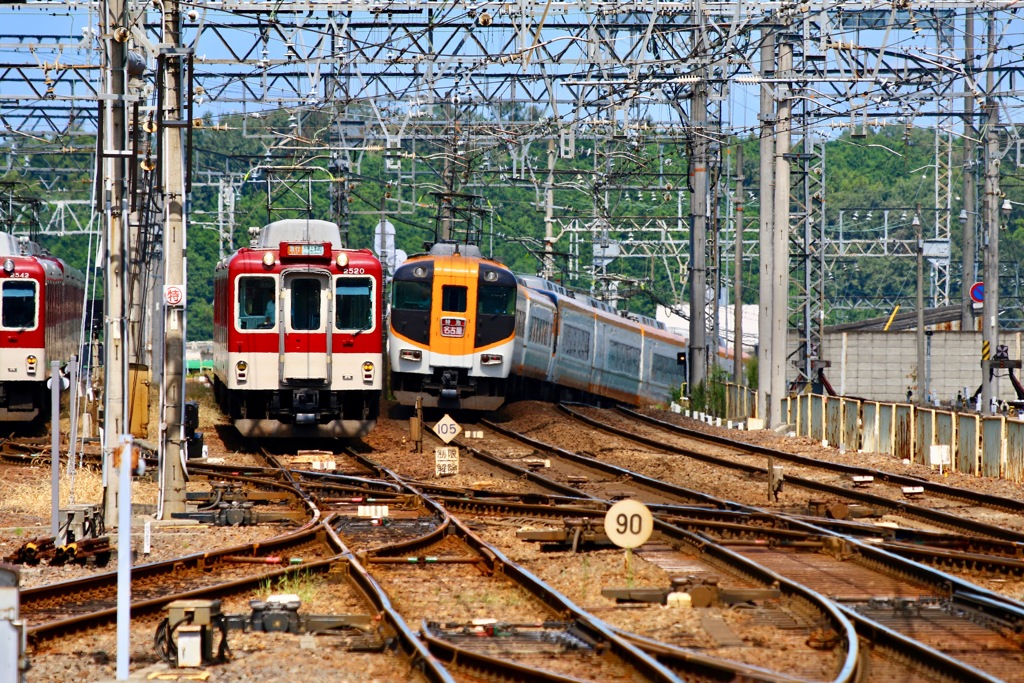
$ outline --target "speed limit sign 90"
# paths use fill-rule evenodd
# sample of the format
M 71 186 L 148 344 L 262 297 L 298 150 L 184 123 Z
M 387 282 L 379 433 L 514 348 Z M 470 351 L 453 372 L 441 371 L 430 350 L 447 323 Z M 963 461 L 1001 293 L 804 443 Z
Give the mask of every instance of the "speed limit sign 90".
M 605 517 L 604 528 L 605 533 L 614 544 L 623 548 L 636 548 L 646 542 L 650 537 L 653 531 L 653 517 L 649 509 L 642 503 L 635 500 L 627 499 L 615 503 L 607 512 Z

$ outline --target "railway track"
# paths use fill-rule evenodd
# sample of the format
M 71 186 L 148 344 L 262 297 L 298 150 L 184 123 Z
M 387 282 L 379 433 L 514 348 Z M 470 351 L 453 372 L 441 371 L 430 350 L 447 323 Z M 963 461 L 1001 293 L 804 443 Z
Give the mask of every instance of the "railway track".
M 845 490 L 846 496 L 865 504 L 895 509 L 905 516 L 942 527 L 971 532 L 971 522 L 979 522 L 973 533 L 1018 541 L 1024 540 L 1024 501 L 946 485 L 918 477 L 834 461 L 824 461 L 801 455 L 686 428 L 678 424 L 654 418 L 624 407 L 618 408 L 616 412 L 628 419 L 627 424 L 640 429 L 631 429 L 589 416 L 580 410 L 563 405 L 562 410 L 574 418 L 596 428 L 647 444 L 664 444 L 674 453 L 699 458 L 707 454 L 687 446 L 676 447 L 672 441 L 666 441 L 666 435 L 679 435 L 691 442 L 697 441 L 712 445 L 724 451 L 717 456 L 720 462 L 727 459 L 738 465 L 749 464 L 751 455 L 787 464 L 786 480 L 801 486 L 836 495 Z M 853 477 L 870 477 L 871 492 L 859 490 Z M 615 415 L 605 410 L 606 417 L 611 418 Z M 841 481 L 834 485 L 828 479 Z M 907 493 L 918 489 L 921 493 Z
M 843 595 L 836 592 L 841 587 L 832 585 L 838 601 L 870 611 L 881 606 L 918 604 L 932 610 L 923 616 L 937 619 L 962 620 L 963 632 L 970 635 L 963 641 L 971 644 L 948 658 L 962 660 L 961 665 L 983 680 L 987 674 L 1016 680 L 1015 667 L 1021 653 L 1012 632 L 1020 626 L 1021 604 L 978 587 L 971 583 L 907 560 L 871 544 L 849 539 L 802 521 L 790 520 L 786 523 L 820 537 L 802 542 L 833 549 L 830 553 L 795 552 L 800 542 L 789 538 L 787 549 L 777 538 L 771 545 L 767 541 L 738 544 L 732 549 L 754 561 L 776 576 L 791 576 L 801 584 L 817 588 L 821 584 L 826 595 L 833 577 L 841 576 L 840 585 L 867 588 Z M 529 439 L 524 439 L 532 448 L 573 460 L 574 465 L 587 467 L 623 487 L 637 486 L 632 493 L 641 499 L 653 489 L 663 496 L 671 494 L 671 486 L 599 460 L 576 454 Z M 720 500 L 709 505 L 711 515 L 744 510 L 744 506 L 728 501 Z M 988 624 L 979 631 L 974 630 L 973 618 L 989 609 L 999 611 L 999 617 L 987 614 Z M 883 625 L 857 611 L 857 616 L 869 631 Z M 679 500 L 694 499 L 691 491 L 684 489 L 675 494 Z M 582 515 L 601 516 L 603 511 L 589 513 L 584 510 L 576 513 Z M 705 531 L 699 537 L 707 543 L 713 536 Z M 989 639 L 994 637 L 1002 645 L 996 646 Z M 592 475 L 588 481 L 600 480 L 599 475 Z M 748 509 L 766 515 L 767 511 Z M 847 613 L 855 611 L 847 605 Z M 488 422 L 490 429 L 498 427 Z M 938 638 L 928 644 L 938 644 Z
M 750 463 L 751 455 L 782 461 L 797 458 L 801 469 L 814 473 L 814 477 L 797 475 L 791 467 L 784 474 L 785 486 L 803 489 L 817 495 L 824 495 L 849 505 L 861 505 L 895 517 L 922 522 L 934 528 L 1024 544 L 1024 535 L 1018 515 L 1008 512 L 1015 508 L 1024 509 L 1024 504 L 1010 499 L 958 490 L 939 484 L 865 468 L 854 468 L 829 462 L 823 462 L 770 449 L 719 439 L 714 442 L 716 449 L 729 451 L 715 454 L 673 443 L 669 431 L 660 428 L 654 433 L 639 433 L 639 429 L 629 429 L 583 414 L 580 410 L 561 405 L 563 412 L 581 423 L 651 449 L 664 456 L 690 459 L 742 474 L 747 478 L 768 482 L 768 465 L 762 466 Z M 851 479 L 855 472 L 860 476 L 875 476 L 879 493 L 857 489 Z M 987 516 L 998 513 L 998 523 L 982 521 L 967 513 L 978 507 L 984 507 Z M 955 495 L 958 500 L 971 501 L 971 506 L 950 511 L 946 505 Z M 927 496 L 912 498 L 902 489 L 912 486 L 924 488 Z M 826 479 L 836 480 L 836 470 L 841 470 L 846 478 L 837 484 Z M 1003 523 L 1006 517 L 1015 518 L 1010 529 Z M 948 509 L 929 507 L 927 502 L 937 503 Z M 703 440 L 687 434 L 686 439 Z
M 140 581 L 132 616 L 153 618 L 171 598 L 243 596 L 256 584 L 298 570 L 343 577 L 376 620 L 380 642 L 391 642 L 424 680 L 473 680 L 496 676 L 511 680 L 729 680 L 780 681 L 893 679 L 919 681 L 1022 680 L 1014 665 L 1022 658 L 1016 639 L 1024 609 L 1010 597 L 1020 589 L 1021 543 L 991 534 L 894 529 L 859 521 L 876 506 L 853 499 L 827 500 L 821 505 L 782 505 L 766 510 L 666 483 L 671 477 L 653 477 L 616 465 L 614 456 L 589 457 L 534 440 L 506 449 L 512 457 L 496 457 L 467 443 L 466 476 L 455 482 L 404 478 L 361 453 L 339 458 L 334 472 L 299 470 L 291 455 L 264 456 L 265 465 L 190 464 L 190 475 L 242 486 L 258 509 L 309 521 L 286 537 L 312 532 L 311 545 L 267 554 L 302 557 L 302 565 L 274 568 L 227 558 L 260 559 L 264 545 L 201 554 L 193 566 L 178 565 L 178 577 L 194 591 L 182 594 L 171 579 L 152 578 L 153 593 Z M 643 499 L 657 516 L 657 538 L 637 553 L 656 576 L 688 579 L 689 583 L 665 581 L 661 587 L 688 590 L 713 604 L 685 614 L 666 612 L 661 619 L 699 622 L 689 633 L 713 634 L 699 620 L 716 616 L 742 646 L 638 628 L 637 614 L 657 631 L 659 607 L 632 601 L 600 606 L 573 596 L 573 583 L 562 583 L 555 570 L 574 555 L 580 563 L 590 553 L 604 570 L 602 544 L 593 539 L 610 501 L 626 496 Z M 50 613 L 45 597 L 35 601 L 33 643 L 112 621 L 108 592 L 83 585 L 70 591 L 74 603 Z M 560 549 L 540 557 L 509 529 L 523 523 L 563 533 Z M 1004 583 L 1005 592 L 984 591 L 959 575 L 982 569 Z M 786 643 L 785 664 L 772 664 L 756 645 L 760 633 L 768 643 Z M 388 522 L 358 515 L 365 506 L 388 506 Z M 605 587 L 626 589 L 625 581 L 599 572 Z M 194 504 L 212 506 L 217 493 L 191 497 Z M 745 474 L 764 495 L 763 476 Z M 539 458 L 559 462 L 550 468 L 536 466 Z M 949 573 L 936 572 L 923 564 L 943 565 Z

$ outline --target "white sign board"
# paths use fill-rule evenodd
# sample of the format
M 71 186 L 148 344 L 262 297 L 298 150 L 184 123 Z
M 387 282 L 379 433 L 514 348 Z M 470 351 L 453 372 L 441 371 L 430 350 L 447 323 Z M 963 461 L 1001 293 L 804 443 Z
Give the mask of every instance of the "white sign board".
M 653 531 L 653 517 L 647 506 L 637 500 L 627 499 L 615 503 L 606 514 L 604 525 L 604 532 L 614 544 L 620 547 L 629 549 L 638 547 L 649 539 Z
M 948 445 L 930 445 L 929 456 L 931 466 L 947 466 L 951 465 L 951 447 Z
M 437 447 L 435 450 L 435 477 L 439 477 L 457 475 L 459 468 L 459 451 L 458 447 Z
M 432 430 L 444 443 L 448 444 L 462 432 L 461 427 L 447 414 L 433 426 Z

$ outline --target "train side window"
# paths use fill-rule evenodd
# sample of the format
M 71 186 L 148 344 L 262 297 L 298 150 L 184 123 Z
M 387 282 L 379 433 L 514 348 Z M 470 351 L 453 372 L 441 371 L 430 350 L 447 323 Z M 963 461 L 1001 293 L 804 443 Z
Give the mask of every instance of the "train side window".
M 420 311 L 429 311 L 431 306 L 431 283 L 422 281 L 400 281 L 396 280 L 393 285 L 392 307 L 396 309 Z
M 321 283 L 319 279 L 309 278 L 296 278 L 291 281 L 290 287 L 291 295 L 291 312 L 290 325 L 292 330 L 301 331 L 319 330 L 321 326 Z
M 241 277 L 238 281 L 238 327 L 243 330 L 266 329 L 274 329 L 276 318 L 276 286 L 275 279 L 270 277 Z
M 511 315 L 515 313 L 516 295 L 517 291 L 515 287 L 511 287 L 500 285 L 490 285 L 480 284 L 478 294 L 478 313 L 484 315 Z
M 336 283 L 336 297 L 335 301 L 336 311 L 335 320 L 336 328 L 340 330 L 368 330 L 373 327 L 372 310 L 372 296 L 373 290 L 371 278 L 337 278 Z
M 2 313 L 0 319 L 4 328 L 34 328 L 36 324 L 36 283 L 32 281 L 14 281 L 8 280 L 3 282 L 2 295 Z
M 448 312 L 465 312 L 467 308 L 467 287 L 455 285 L 442 285 L 442 310 Z

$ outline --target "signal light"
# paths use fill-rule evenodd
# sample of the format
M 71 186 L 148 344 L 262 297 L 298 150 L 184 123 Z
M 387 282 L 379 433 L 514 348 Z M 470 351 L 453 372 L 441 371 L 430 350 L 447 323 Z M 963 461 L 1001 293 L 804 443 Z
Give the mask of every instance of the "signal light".
M 364 361 L 361 367 L 363 374 L 363 378 L 364 382 L 372 382 L 374 377 L 374 364 L 369 361 Z
M 27 370 L 27 374 L 31 376 L 35 375 L 37 370 L 37 366 L 38 360 L 35 355 L 29 355 L 26 359 Z
M 248 365 L 246 361 L 238 361 L 236 364 L 236 379 L 241 382 L 247 380 L 247 371 Z

